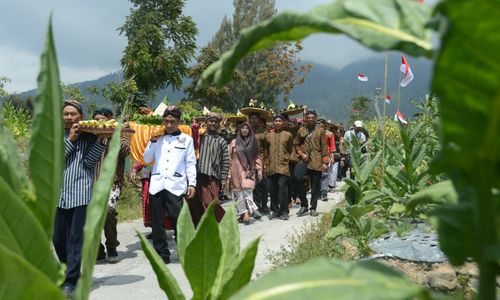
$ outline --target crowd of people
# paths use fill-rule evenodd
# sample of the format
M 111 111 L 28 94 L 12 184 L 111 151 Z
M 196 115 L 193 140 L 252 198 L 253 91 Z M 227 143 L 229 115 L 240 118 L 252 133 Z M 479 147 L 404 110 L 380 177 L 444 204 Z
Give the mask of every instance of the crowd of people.
M 317 207 L 318 200 L 328 201 L 327 193 L 336 188 L 337 182 L 347 175 L 349 164 L 349 154 L 342 141 L 357 138 L 363 145 L 367 138 L 361 121 L 356 121 L 351 129 L 345 132 L 340 126 L 319 117 L 315 110 L 304 108 L 302 119 L 291 118 L 285 111 L 271 116 L 261 110 L 250 110 L 245 119 L 229 124 L 223 115 L 211 112 L 200 119 L 195 119 L 191 126 L 181 124 L 182 113 L 177 106 L 167 106 L 163 113 L 163 128 L 152 133 L 142 154 L 142 162 L 135 162 L 130 174 L 131 178 L 141 180 L 144 225 L 152 228 L 151 238 L 155 249 L 166 264 L 171 262 L 165 229 L 173 229 L 176 237 L 177 219 L 185 199 L 189 207 L 194 225 L 198 224 L 209 205 L 213 204 L 213 212 L 218 223 L 223 218 L 225 211 L 221 204 L 225 198 L 236 202 L 238 221 L 248 225 L 266 215 L 271 219 L 288 220 L 291 204 L 301 204 L 297 216 L 318 216 Z M 80 103 L 68 99 L 64 104 L 63 115 L 65 127 L 65 159 L 64 182 L 56 213 L 53 240 L 55 250 L 59 260 L 67 265 L 66 278 L 62 288 L 70 296 L 80 275 L 81 255 L 86 208 L 90 201 L 94 183 L 99 178 L 100 164 L 107 151 L 107 142 L 111 137 L 110 133 L 96 135 L 79 130 L 79 121 L 83 120 L 83 112 Z M 116 206 L 124 180 L 125 162 L 130 152 L 130 136 L 122 135 L 115 180 L 109 198 L 109 207 L 104 226 L 105 243 L 100 245 L 97 259 L 113 263 L 118 262 L 117 215 Z M 114 116 L 111 110 L 103 108 L 93 112 L 94 120 L 109 120 Z M 221 134 L 223 126 L 227 132 L 229 127 L 231 134 Z M 306 197 L 310 188 L 310 199 Z

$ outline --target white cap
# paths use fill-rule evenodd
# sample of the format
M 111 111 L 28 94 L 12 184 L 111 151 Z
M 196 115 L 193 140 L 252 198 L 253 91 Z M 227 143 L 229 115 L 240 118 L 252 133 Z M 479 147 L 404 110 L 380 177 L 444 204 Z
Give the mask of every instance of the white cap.
M 354 122 L 354 126 L 359 128 L 362 127 L 363 127 L 363 125 L 362 121 L 358 120 Z

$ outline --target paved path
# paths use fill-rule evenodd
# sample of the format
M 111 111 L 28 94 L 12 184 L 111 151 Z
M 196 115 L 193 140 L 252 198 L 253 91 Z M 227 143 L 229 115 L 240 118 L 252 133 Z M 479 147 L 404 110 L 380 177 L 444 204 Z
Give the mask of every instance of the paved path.
M 121 261 L 116 264 L 104 264 L 96 265 L 94 271 L 94 286 L 89 299 L 96 300 L 109 300 L 166 299 L 164 292 L 160 289 L 154 273 L 148 261 L 143 252 L 135 232 L 137 230 L 146 234 L 151 230 L 144 227 L 141 219 L 130 222 L 118 224 L 118 238 L 121 243 L 118 250 Z M 242 250 L 250 242 L 258 236 L 262 237 L 259 247 L 254 270 L 254 276 L 268 270 L 270 265 L 265 256 L 269 251 L 278 250 L 285 242 L 288 234 L 293 234 L 305 224 L 315 219 L 314 217 L 306 216 L 300 218 L 295 215 L 299 208 L 296 204 L 290 211 L 290 217 L 289 221 L 275 220 L 269 220 L 266 216 L 250 225 L 239 224 Z M 192 294 L 189 283 L 186 278 L 178 261 L 176 251 L 172 252 L 172 263 L 167 266 L 175 276 L 186 295 L 190 298 Z M 319 201 L 317 212 L 322 213 L 329 212 L 342 198 L 342 192 L 329 193 L 329 202 Z M 175 241 L 169 237 L 169 249 L 175 249 Z

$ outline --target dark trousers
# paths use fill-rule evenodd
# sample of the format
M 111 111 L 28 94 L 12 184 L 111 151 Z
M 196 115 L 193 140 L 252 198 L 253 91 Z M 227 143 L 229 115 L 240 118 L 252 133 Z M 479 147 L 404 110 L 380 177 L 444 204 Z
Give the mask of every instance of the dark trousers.
M 53 238 L 52 238 L 55 250 L 60 262 L 65 263 L 67 267 L 65 282 L 75 286 L 80 276 L 81 260 L 81 254 L 83 243 L 83 229 L 85 223 L 87 206 L 81 206 L 69 209 L 65 209 L 57 208 L 55 216 L 54 229 Z
M 153 245 L 158 254 L 163 258 L 170 257 L 170 252 L 168 248 L 167 236 L 164 229 L 163 224 L 165 212 L 166 211 L 174 229 L 175 235 L 177 238 L 177 233 L 176 229 L 177 221 L 183 202 L 184 195 L 177 196 L 166 190 L 163 190 L 154 195 L 150 194 L 150 202 L 152 230 Z
M 120 243 L 117 238 L 117 232 L 118 212 L 113 207 L 108 207 L 107 213 L 104 226 L 104 233 L 106 240 L 105 244 L 107 249 L 111 249 L 115 250 Z M 100 255 L 104 255 L 104 247 L 101 242 L 99 250 Z
M 271 201 L 271 211 L 281 214 L 289 212 L 288 205 L 288 187 L 289 177 L 281 174 L 275 174 L 269 177 L 269 189 Z
M 268 208 L 267 199 L 268 201 L 268 193 L 267 178 L 264 176 L 265 177 L 261 180 L 257 180 L 253 192 L 253 199 L 259 210 L 266 209 Z
M 322 171 L 316 171 L 308 169 L 307 172 L 307 176 L 310 181 L 311 187 L 311 194 L 310 209 L 316 210 L 317 206 L 317 202 L 320 197 L 321 191 L 321 179 Z M 298 185 L 299 192 L 299 196 L 301 203 L 301 207 L 308 208 L 308 203 L 306 195 L 307 191 L 306 190 L 306 181 L 300 181 Z

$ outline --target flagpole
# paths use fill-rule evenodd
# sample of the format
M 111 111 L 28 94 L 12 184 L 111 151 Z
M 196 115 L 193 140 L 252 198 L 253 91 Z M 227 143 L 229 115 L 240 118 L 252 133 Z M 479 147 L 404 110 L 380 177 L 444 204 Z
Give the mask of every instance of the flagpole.
M 386 109 L 387 86 L 388 68 L 388 53 L 386 50 L 385 60 L 384 81 L 383 109 L 382 126 L 382 174 L 385 174 L 385 147 L 386 137 L 385 133 L 386 129 L 385 125 Z M 383 183 L 383 175 L 381 179 L 382 181 L 382 185 Z
M 400 94 L 401 80 L 401 76 L 402 72 L 399 72 L 398 90 L 398 96 L 397 111 L 400 111 Z

